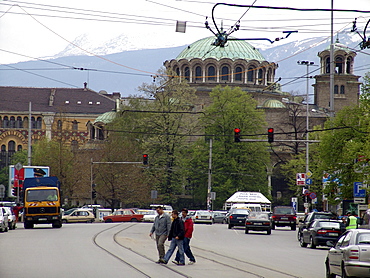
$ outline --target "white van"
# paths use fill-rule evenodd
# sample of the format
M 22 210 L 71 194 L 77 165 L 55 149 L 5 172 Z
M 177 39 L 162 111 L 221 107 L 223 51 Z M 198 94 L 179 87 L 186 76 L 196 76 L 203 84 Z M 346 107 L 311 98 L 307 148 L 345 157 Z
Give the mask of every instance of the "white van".
M 231 207 L 231 209 L 247 209 L 254 212 L 262 212 L 262 208 L 260 204 L 254 204 L 251 203 L 247 204 L 233 204 Z

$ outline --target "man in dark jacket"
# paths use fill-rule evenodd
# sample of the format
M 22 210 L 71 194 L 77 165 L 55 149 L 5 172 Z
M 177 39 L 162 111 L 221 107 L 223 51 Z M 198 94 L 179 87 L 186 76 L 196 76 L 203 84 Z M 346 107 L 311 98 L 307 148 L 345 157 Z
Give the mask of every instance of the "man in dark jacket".
M 156 210 L 158 214 L 155 218 L 155 219 L 149 235 L 151 238 L 154 232 L 156 237 L 155 236 L 159 257 L 159 261 L 158 259 L 157 263 L 161 263 L 165 254 L 164 244 L 169 234 L 171 225 L 171 221 L 170 216 L 166 213 L 164 212 L 163 207 L 159 206 L 156 209 Z
M 167 264 L 167 263 L 171 257 L 177 246 L 179 253 L 179 261 L 178 265 L 185 265 L 184 256 L 183 242 L 184 236 L 184 226 L 183 222 L 179 217 L 178 213 L 179 214 L 177 210 L 173 210 L 172 214 L 173 222 L 172 221 L 170 232 L 168 238 L 170 242 L 171 240 L 170 246 L 161 263 Z
M 186 254 L 190 261 L 189 260 L 189 265 L 193 265 L 196 261 L 190 247 L 190 241 L 192 237 L 194 227 L 193 223 L 192 218 L 188 216 L 188 211 L 185 207 L 182 210 L 182 215 L 181 219 L 184 223 L 184 229 L 185 231 L 183 243 L 184 253 Z M 171 262 L 178 264 L 179 264 L 180 257 L 179 252 L 177 252 L 175 260 Z

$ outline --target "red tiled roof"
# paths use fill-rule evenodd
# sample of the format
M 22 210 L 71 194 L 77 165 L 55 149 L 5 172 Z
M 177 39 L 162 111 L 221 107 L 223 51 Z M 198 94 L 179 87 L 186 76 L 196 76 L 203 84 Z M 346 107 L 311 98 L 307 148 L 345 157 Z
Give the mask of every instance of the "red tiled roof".
M 24 112 L 29 110 L 29 102 L 31 102 L 32 106 L 31 110 L 37 112 L 73 113 L 82 114 L 100 114 L 110 111 L 115 108 L 115 101 L 107 97 L 89 89 L 79 88 L 43 88 L 21 87 L 10 87 L 0 86 L 0 112 Z M 54 98 L 50 97 L 54 94 Z

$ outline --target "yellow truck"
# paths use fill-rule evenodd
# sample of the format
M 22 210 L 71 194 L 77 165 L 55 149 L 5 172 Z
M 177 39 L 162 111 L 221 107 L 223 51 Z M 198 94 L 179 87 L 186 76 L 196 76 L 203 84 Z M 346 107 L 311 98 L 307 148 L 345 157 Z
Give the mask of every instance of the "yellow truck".
M 33 228 L 35 224 L 52 224 L 53 229 L 62 227 L 62 215 L 60 197 L 60 183 L 57 177 L 42 177 L 40 178 L 26 178 L 23 183 L 24 203 L 24 228 L 29 229 Z

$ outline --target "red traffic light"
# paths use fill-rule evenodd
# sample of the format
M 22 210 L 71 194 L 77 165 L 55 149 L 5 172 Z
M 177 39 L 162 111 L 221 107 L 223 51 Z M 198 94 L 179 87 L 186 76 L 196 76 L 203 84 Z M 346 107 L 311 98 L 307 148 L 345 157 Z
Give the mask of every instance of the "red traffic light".
M 270 143 L 274 142 L 274 128 L 268 128 L 268 142 Z
M 148 154 L 144 154 L 142 155 L 143 159 L 143 163 L 144 165 L 148 165 Z
M 235 128 L 234 131 L 234 142 L 240 142 L 240 131 L 242 131 L 238 128 Z

